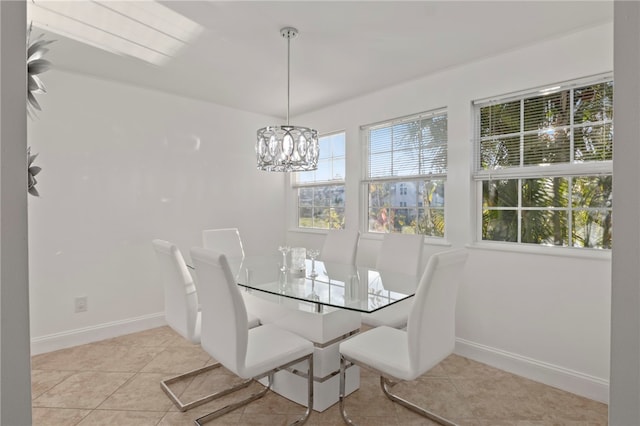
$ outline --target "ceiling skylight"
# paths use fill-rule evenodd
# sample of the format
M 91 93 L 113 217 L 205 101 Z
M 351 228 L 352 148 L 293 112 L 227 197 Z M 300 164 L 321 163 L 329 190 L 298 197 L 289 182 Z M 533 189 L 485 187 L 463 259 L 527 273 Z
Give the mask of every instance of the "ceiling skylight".
M 137 1 L 64 1 L 34 0 L 28 2 L 28 20 L 36 26 L 78 41 L 116 54 L 131 56 L 156 65 L 163 65 L 176 55 L 178 51 L 192 41 L 203 31 L 203 27 L 198 24 L 153 0 Z

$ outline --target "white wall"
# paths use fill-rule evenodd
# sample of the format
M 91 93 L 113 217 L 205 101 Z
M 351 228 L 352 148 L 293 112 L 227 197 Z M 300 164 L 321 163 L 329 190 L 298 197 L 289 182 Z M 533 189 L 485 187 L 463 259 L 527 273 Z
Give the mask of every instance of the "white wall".
M 563 256 L 571 249 L 543 250 L 553 255 L 540 254 L 537 250 L 490 250 L 481 244 L 471 251 L 466 275 L 467 279 L 459 297 L 457 322 L 458 352 L 521 374 L 601 400 L 607 400 L 609 369 L 611 262 L 608 254 L 583 257 Z M 452 69 L 295 118 L 294 122 L 316 127 L 322 133 L 345 129 L 347 138 L 347 158 L 346 219 L 348 228 L 358 228 L 361 166 L 361 140 L 359 126 L 383 120 L 443 107 L 448 109 L 449 169 L 446 190 L 446 232 L 448 243 L 457 248 L 474 242 L 475 217 L 474 186 L 471 179 L 472 101 L 610 71 L 613 67 L 613 25 L 608 24 Z M 291 244 L 313 247 L 321 245 L 322 235 L 292 230 L 288 233 Z M 289 226 L 295 226 L 293 199 L 290 192 L 288 199 Z M 439 46 L 425 43 L 423 55 Z M 364 240 L 369 250 L 376 241 L 374 236 Z M 427 246 L 427 253 L 442 250 L 443 246 Z
M 31 301 L 31 334 L 36 353 L 153 325 L 162 321 L 163 293 L 157 278 L 151 239 L 160 238 L 175 242 L 187 257 L 190 247 L 201 244 L 201 229 L 234 226 L 239 228 L 248 253 L 277 252 L 277 245 L 284 240 L 284 175 L 256 171 L 254 149 L 255 131 L 276 119 L 188 99 L 55 70 L 42 75 L 48 94 L 39 96 L 43 111 L 28 127 L 29 144 L 39 155 L 37 162 L 44 170 L 38 175 L 41 198 L 29 198 Z M 78 296 L 88 296 L 88 312 L 74 314 L 74 298 Z

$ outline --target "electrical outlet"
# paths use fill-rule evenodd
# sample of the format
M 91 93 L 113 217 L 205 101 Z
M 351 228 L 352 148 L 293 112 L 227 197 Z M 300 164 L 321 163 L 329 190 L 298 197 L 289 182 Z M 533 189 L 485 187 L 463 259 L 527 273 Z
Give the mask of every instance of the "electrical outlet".
M 86 295 L 81 297 L 76 297 L 75 300 L 75 313 L 86 312 L 88 308 L 87 302 L 88 303 Z

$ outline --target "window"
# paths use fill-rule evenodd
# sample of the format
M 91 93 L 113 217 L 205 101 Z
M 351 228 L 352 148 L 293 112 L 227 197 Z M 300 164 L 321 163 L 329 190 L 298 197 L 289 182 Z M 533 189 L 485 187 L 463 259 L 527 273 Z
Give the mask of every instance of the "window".
M 320 151 L 317 171 L 294 173 L 294 187 L 297 193 L 298 227 L 303 228 L 330 229 L 344 229 L 345 223 L 344 209 L 345 205 L 344 197 L 345 187 L 345 132 L 319 137 L 319 145 Z
M 366 173 L 363 182 L 366 193 L 366 210 L 368 218 L 368 232 L 418 233 L 434 237 L 444 237 L 444 187 L 447 169 L 447 115 L 445 110 L 438 110 L 364 127 L 366 156 Z
M 613 144 L 613 82 L 610 76 L 579 81 L 500 100 L 475 103 L 477 123 L 475 150 L 475 176 L 481 196 L 478 206 L 481 223 L 478 236 L 481 240 L 557 246 L 610 249 L 612 241 L 612 166 Z

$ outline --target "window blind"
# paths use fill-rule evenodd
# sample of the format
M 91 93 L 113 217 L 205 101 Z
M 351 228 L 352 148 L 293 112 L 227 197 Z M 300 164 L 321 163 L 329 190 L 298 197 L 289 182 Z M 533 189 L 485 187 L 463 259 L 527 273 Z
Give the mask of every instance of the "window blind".
M 446 177 L 447 167 L 447 115 L 444 109 L 415 115 L 362 127 L 366 132 L 367 156 L 366 181 L 372 181 L 393 178 L 399 178 L 403 179 L 428 176 L 439 177 Z
M 495 101 L 474 102 L 477 118 L 474 145 L 474 175 L 476 179 L 485 179 L 490 176 L 530 176 L 575 174 L 577 170 L 592 169 L 596 172 L 604 167 L 600 163 L 607 163 L 610 170 L 613 152 L 613 82 L 608 75 L 580 85 L 557 85 L 550 89 L 534 91 L 520 96 L 516 99 L 506 99 Z

